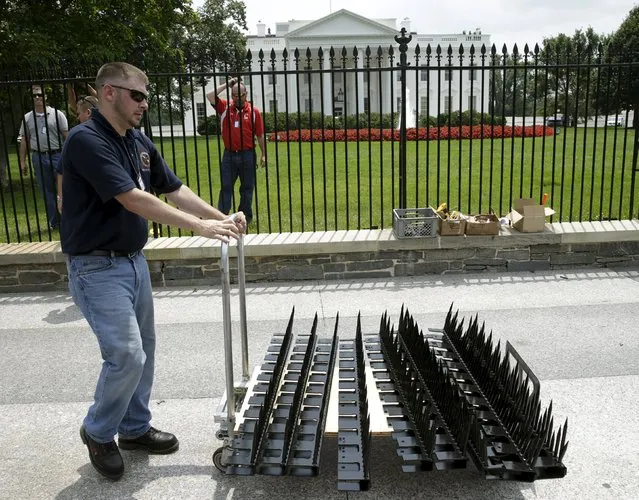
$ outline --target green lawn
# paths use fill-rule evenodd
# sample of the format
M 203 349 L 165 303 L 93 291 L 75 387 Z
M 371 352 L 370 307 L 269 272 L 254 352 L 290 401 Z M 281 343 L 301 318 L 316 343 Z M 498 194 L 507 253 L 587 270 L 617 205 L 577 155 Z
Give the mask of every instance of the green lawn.
M 507 213 L 514 197 L 532 197 L 538 199 L 546 192 L 550 195 L 548 203 L 557 213 L 553 221 L 569 221 L 630 218 L 633 130 L 621 129 L 597 130 L 580 128 L 568 130 L 559 135 L 531 138 L 407 142 L 406 207 L 435 206 L 445 201 L 451 209 L 458 209 L 465 213 L 485 213 L 491 208 L 500 215 Z M 268 168 L 257 172 L 257 188 L 254 200 L 254 231 L 274 232 L 392 227 L 392 208 L 399 207 L 399 143 L 383 142 L 328 143 L 268 143 Z M 193 190 L 209 202 L 217 203 L 220 155 L 218 137 L 156 141 L 168 163 Z M 1 198 L 3 213 L 0 241 L 32 241 L 58 239 L 58 233 L 47 233 L 42 198 L 30 176 L 22 180 L 13 178 L 12 190 L 4 192 Z M 12 178 L 18 176 L 16 155 L 10 157 Z

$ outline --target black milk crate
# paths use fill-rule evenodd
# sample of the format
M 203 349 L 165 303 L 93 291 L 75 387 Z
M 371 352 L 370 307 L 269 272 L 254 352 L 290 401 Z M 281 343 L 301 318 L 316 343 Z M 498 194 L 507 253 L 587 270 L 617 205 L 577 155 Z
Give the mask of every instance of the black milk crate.
M 394 233 L 397 238 L 432 237 L 437 236 L 438 220 L 436 212 L 431 208 L 409 208 L 405 209 L 393 209 L 393 227 Z

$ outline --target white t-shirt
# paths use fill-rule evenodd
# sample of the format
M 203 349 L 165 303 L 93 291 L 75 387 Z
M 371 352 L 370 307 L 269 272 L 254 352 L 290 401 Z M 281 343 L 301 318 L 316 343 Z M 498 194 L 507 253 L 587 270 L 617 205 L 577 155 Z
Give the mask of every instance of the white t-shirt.
M 27 124 L 27 134 L 29 141 L 29 146 L 32 151 L 38 151 L 43 152 L 57 150 L 61 150 L 64 139 L 63 133 L 68 132 L 68 124 L 66 116 L 60 111 L 48 106 L 46 108 L 46 121 L 45 118 L 45 113 L 35 113 L 31 111 L 25 114 L 20 127 L 19 136 L 24 137 L 25 128 L 24 125 Z

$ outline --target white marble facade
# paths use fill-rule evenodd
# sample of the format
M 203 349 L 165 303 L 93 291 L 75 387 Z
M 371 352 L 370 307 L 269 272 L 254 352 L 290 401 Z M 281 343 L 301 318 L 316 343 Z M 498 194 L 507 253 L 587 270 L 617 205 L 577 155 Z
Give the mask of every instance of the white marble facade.
M 399 110 L 401 86 L 397 66 L 400 54 L 395 38 L 403 27 L 412 37 L 407 54 L 410 65 L 407 75 L 407 87 L 411 102 L 406 104 L 417 114 L 428 114 L 432 116 L 449 111 L 472 109 L 488 111 L 489 71 L 471 70 L 470 47 L 475 46 L 474 64 L 481 65 L 480 50 L 483 44 L 490 51 L 490 37 L 477 30 L 455 34 L 421 34 L 410 32 L 410 19 L 369 19 L 343 9 L 316 20 L 277 22 L 274 30 L 258 23 L 257 33 L 247 37 L 247 48 L 252 54 L 252 75 L 244 76 L 251 100 L 265 112 L 278 111 L 298 112 L 298 102 L 301 111 L 323 111 L 325 115 L 362 113 L 366 111 L 388 113 Z M 206 102 L 201 87 L 194 94 L 195 110 L 185 114 L 185 128 L 188 133 L 194 130 L 193 118 L 203 117 L 205 109 L 208 116 L 215 112 Z M 447 49 L 452 46 L 452 71 L 437 70 L 438 63 L 435 52 L 438 45 L 442 48 L 441 69 L 448 65 Z M 419 68 L 427 65 L 426 49 L 429 43 L 433 52 L 430 61 L 431 70 L 415 69 L 415 49 L 419 45 L 420 50 Z M 370 47 L 370 73 L 365 72 L 366 48 Z M 461 63 L 469 68 L 460 70 L 459 45 L 464 47 L 464 57 Z M 264 54 L 263 77 L 260 73 L 259 55 L 261 49 Z M 209 93 L 220 81 L 211 80 L 204 91 Z M 301 73 L 295 74 L 295 49 L 299 49 L 298 67 Z M 330 52 L 331 46 L 335 52 L 333 63 L 334 71 L 323 71 L 331 68 Z M 307 50 L 311 53 L 310 64 L 311 74 L 302 72 L 308 67 Z M 392 45 L 394 58 L 392 68 L 388 54 Z M 283 56 L 285 48 L 288 53 L 285 75 Z M 342 60 L 342 50 L 346 48 L 346 59 Z M 323 52 L 323 60 L 317 55 L 320 48 Z M 274 53 L 275 73 L 271 72 Z M 378 50 L 381 46 L 382 56 L 378 59 Z M 482 78 L 485 91 L 482 96 Z

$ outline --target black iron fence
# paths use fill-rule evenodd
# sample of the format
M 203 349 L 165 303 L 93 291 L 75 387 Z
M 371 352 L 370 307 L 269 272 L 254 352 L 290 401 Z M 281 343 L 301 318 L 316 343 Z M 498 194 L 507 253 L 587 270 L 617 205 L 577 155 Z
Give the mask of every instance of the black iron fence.
M 639 79 L 639 57 L 611 55 L 605 47 L 568 47 L 555 51 L 526 47 L 522 50 L 470 45 L 420 47 L 403 31 L 389 47 L 322 48 L 248 52 L 246 69 L 238 73 L 222 66 L 206 72 L 191 70 L 181 73 L 149 72 L 151 96 L 143 127 L 176 173 L 200 196 L 216 206 L 220 182 L 220 166 L 223 149 L 219 120 L 205 95 L 230 77 L 240 76 L 247 87 L 249 100 L 262 110 L 266 129 L 267 169 L 258 171 L 254 200 L 253 232 L 277 232 L 382 228 L 392 226 L 392 208 L 437 206 L 443 202 L 463 213 L 507 213 L 514 198 L 546 199 L 556 212 L 553 221 L 610 220 L 636 218 L 637 122 L 634 117 L 638 88 L 631 83 Z M 35 83 L 44 89 L 48 105 L 63 111 L 73 127 L 77 122 L 73 109 L 76 99 L 89 94 L 98 64 L 85 68 L 31 68 L 0 81 L 1 120 L 0 171 L 4 187 L 0 192 L 0 242 L 57 240 L 58 232 L 49 228 L 44 194 L 28 154 L 24 173 L 18 166 L 20 125 L 33 106 L 31 87 Z M 174 228 L 153 226 L 155 235 L 180 235 Z

